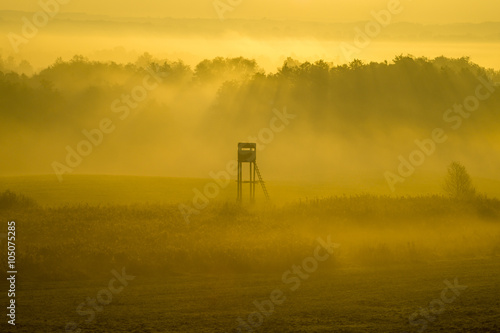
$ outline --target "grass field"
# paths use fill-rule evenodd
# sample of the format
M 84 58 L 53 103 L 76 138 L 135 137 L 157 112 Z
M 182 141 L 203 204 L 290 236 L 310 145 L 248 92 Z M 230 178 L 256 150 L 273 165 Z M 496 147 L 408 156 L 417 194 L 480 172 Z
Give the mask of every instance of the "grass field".
M 497 259 L 459 260 L 376 268 L 336 268 L 322 267 L 295 291 L 290 291 L 281 280 L 281 274 L 191 275 L 175 275 L 152 279 L 137 271 L 127 273 L 135 275 L 135 279 L 88 323 L 76 311 L 77 306 L 88 297 L 93 297 L 108 284 L 109 278 L 89 281 L 57 282 L 24 282 L 20 285 L 19 302 L 19 322 L 15 332 L 62 332 L 68 322 L 74 322 L 85 332 L 237 332 L 239 318 L 246 320 L 251 313 L 257 311 L 253 301 L 265 301 L 274 289 L 282 289 L 286 298 L 254 331 L 263 332 L 419 332 L 423 324 L 410 325 L 408 317 L 422 308 L 427 309 L 431 301 L 438 298 L 445 287 L 444 280 L 454 281 L 456 276 L 460 284 L 468 287 L 438 315 L 432 314 L 424 332 L 498 332 L 500 328 L 500 302 L 498 298 L 500 265 Z M 420 315 L 416 320 L 425 320 L 425 316 Z
M 34 199 L 41 205 L 56 206 L 67 204 L 122 204 L 145 203 L 169 203 L 188 202 L 192 200 L 194 195 L 193 189 L 198 189 L 203 192 L 204 186 L 213 179 L 123 176 L 99 175 L 66 175 L 63 182 L 59 182 L 55 175 L 31 176 L 0 177 L 0 192 L 9 190 L 26 195 Z M 425 175 L 416 174 L 397 186 L 397 193 L 391 193 L 382 173 L 377 177 L 358 179 L 340 177 L 338 180 L 330 182 L 315 182 L 297 181 L 293 182 L 275 181 L 267 181 L 267 186 L 273 203 L 280 204 L 307 198 L 319 198 L 337 195 L 349 195 L 363 193 L 377 195 L 390 195 L 394 196 L 442 194 L 442 184 L 444 175 Z M 492 197 L 500 198 L 500 181 L 491 179 L 475 178 L 474 183 L 480 192 Z M 212 201 L 234 201 L 236 196 L 236 184 L 234 179 L 227 187 L 221 188 L 220 194 Z M 258 201 L 265 200 L 262 191 L 258 187 L 257 192 Z
M 229 187 L 216 199 L 186 222 L 178 207 L 178 201 L 189 203 L 190 191 L 207 181 L 137 177 L 110 177 L 76 176 L 61 184 L 44 177 L 1 178 L 0 190 L 9 189 L 17 193 L 0 192 L 0 210 L 3 220 L 16 220 L 16 252 L 18 264 L 17 327 L 10 332 L 119 332 L 458 332 L 498 332 L 500 319 L 498 295 L 500 288 L 500 200 L 481 196 L 471 200 L 457 201 L 438 195 L 388 196 L 370 194 L 358 195 L 332 195 L 327 187 L 292 184 L 270 184 L 270 193 L 288 193 L 289 201 L 251 206 L 235 204 Z M 317 260 L 318 237 L 339 244 L 324 261 Z M 119 288 L 121 281 L 109 282 L 124 270 L 135 277 Z M 282 300 L 258 315 L 256 303 L 267 304 L 274 298 Z M 454 282 L 468 287 L 455 295 L 447 286 L 444 281 Z M 309 199 L 299 195 L 301 191 L 315 194 Z M 156 201 L 150 200 L 163 190 L 165 195 Z M 5 266 L 6 257 L 2 249 L 1 265 Z M 277 290 L 283 293 L 278 298 L 270 296 Z M 176 192 L 188 199 L 175 200 Z M 2 281 L 2 290 L 8 286 Z M 99 302 L 91 306 L 92 299 Z

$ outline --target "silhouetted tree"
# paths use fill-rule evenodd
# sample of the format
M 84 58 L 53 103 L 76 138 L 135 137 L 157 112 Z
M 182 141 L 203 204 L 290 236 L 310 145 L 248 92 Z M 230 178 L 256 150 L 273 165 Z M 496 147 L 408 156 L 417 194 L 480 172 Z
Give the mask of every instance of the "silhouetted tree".
M 451 198 L 458 199 L 469 199 L 474 197 L 476 193 L 474 186 L 472 185 L 472 181 L 470 176 L 465 168 L 461 163 L 457 162 L 452 162 L 448 168 L 448 173 L 445 179 L 444 186 L 443 185 L 444 190 Z

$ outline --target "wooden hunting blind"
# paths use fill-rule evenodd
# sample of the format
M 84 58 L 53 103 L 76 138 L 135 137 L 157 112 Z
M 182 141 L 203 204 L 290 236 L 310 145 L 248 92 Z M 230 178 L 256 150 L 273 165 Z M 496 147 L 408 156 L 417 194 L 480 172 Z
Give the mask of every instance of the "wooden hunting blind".
M 256 143 L 238 143 L 238 168 L 237 191 L 237 198 L 238 202 L 243 202 L 243 184 L 250 184 L 250 201 L 251 203 L 255 202 L 255 184 L 257 183 L 256 176 L 258 176 L 265 195 L 268 200 L 269 198 L 268 193 L 256 162 L 256 150 L 257 146 Z M 248 162 L 249 166 L 249 180 L 243 180 L 243 164 Z

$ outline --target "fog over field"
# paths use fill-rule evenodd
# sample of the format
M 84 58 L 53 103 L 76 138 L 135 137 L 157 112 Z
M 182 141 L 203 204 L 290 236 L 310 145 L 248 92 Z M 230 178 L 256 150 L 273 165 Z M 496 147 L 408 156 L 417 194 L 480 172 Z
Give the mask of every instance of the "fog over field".
M 495 54 L 499 51 L 500 22 L 467 23 L 457 22 L 442 24 L 401 21 L 400 15 L 384 16 L 385 7 L 381 6 L 379 11 L 369 12 L 355 21 L 350 22 L 314 21 L 293 19 L 283 20 L 268 18 L 256 19 L 228 18 L 220 21 L 217 17 L 208 19 L 163 17 L 113 17 L 109 16 L 71 13 L 61 13 L 43 27 L 29 43 L 23 43 L 13 37 L 0 40 L 0 47 L 4 55 L 27 60 L 38 70 L 51 64 L 57 58 L 69 59 L 76 54 L 81 54 L 92 60 L 124 62 L 132 62 L 146 51 L 158 57 L 173 60 L 181 59 L 192 67 L 205 58 L 243 56 L 257 60 L 262 68 L 269 72 L 275 71 L 289 55 L 301 61 L 316 61 L 320 59 L 338 64 L 347 63 L 357 58 L 368 62 L 390 60 L 397 54 L 410 54 L 432 58 L 444 55 L 451 57 L 469 56 L 475 62 L 487 67 L 500 68 L 500 63 Z M 21 18 L 31 18 L 32 13 L 16 11 L 1 11 L 2 23 L 0 29 L 5 35 L 12 33 L 22 37 L 24 30 L 29 37 L 32 31 Z M 353 40 L 357 38 L 368 46 L 352 50 L 344 44 L 356 46 Z M 369 22 L 380 22 L 385 25 L 378 28 Z M 376 35 L 376 38 L 365 38 Z M 401 7 L 401 15 L 405 13 Z
M 287 17 L 248 14 L 243 5 L 219 12 L 213 7 L 209 16 L 175 15 L 176 11 L 146 16 L 110 12 L 98 7 L 77 13 L 78 5 L 46 7 L 60 10 L 39 28 L 36 13 L 43 13 L 44 7 L 37 7 L 35 14 L 25 11 L 27 4 L 1 11 L 3 38 L 0 45 L 4 106 L 1 110 L 3 121 L 2 141 L 12 143 L 0 153 L 3 160 L 16 161 L 0 166 L 3 175 L 42 174 L 54 173 L 54 162 L 64 163 L 70 146 L 73 150 L 86 137 L 81 131 L 91 132 L 104 119 L 110 119 L 112 132 L 93 150 L 90 158 L 75 158 L 77 167 L 70 167 L 73 173 L 148 175 L 178 177 L 207 177 L 209 172 L 221 170 L 234 156 L 234 142 L 256 137 L 268 127 L 276 110 L 285 110 L 298 119 L 261 145 L 260 160 L 267 179 L 329 181 L 336 178 L 383 178 L 386 171 L 393 172 L 400 164 L 399 155 L 407 158 L 416 147 L 414 141 L 429 138 L 435 128 L 443 128 L 448 139 L 418 167 L 417 174 L 442 174 L 450 160 L 462 160 L 474 176 L 497 179 L 498 161 L 497 135 L 494 129 L 497 121 L 498 93 L 480 104 L 473 116 L 459 115 L 461 121 L 446 112 L 473 94 L 481 79 L 499 83 L 497 52 L 500 44 L 500 23 L 470 20 L 463 24 L 459 16 L 440 22 L 419 16 L 413 24 L 407 22 L 412 4 L 372 4 L 373 10 L 353 16 L 353 21 L 293 16 L 291 9 Z M 142 85 L 152 68 L 169 77 L 151 82 L 154 87 L 140 103 L 124 106 L 123 97 Z M 132 113 L 123 114 L 119 107 L 129 108 Z M 31 145 L 34 139 L 41 147 Z
M 316 332 L 499 332 L 500 180 L 500 3 L 496 0 L 417 0 L 270 0 L 117 1 L 21 0 L 0 5 L 0 221 L 0 265 L 8 277 L 0 283 L 1 332 L 235 332 Z
M 60 59 L 41 71 L 27 76 L 13 72 L 2 75 L 2 96 L 5 107 L 1 109 L 3 149 L 1 159 L 12 162 L 0 166 L 3 175 L 42 174 L 54 173 L 54 180 L 62 180 L 64 174 L 111 174 L 206 178 L 209 173 L 224 170 L 228 161 L 234 159 L 235 142 L 255 141 L 259 143 L 259 163 L 268 180 L 329 181 L 340 178 L 384 178 L 386 171 L 395 173 L 399 165 L 407 163 L 415 150 L 425 153 L 413 162 L 416 174 L 443 174 L 451 160 L 461 160 L 474 176 L 497 179 L 498 160 L 498 87 L 495 82 L 500 81 L 498 72 L 473 63 L 467 58 L 456 59 L 440 57 L 432 59 L 410 56 L 396 56 L 390 61 L 365 63 L 357 60 L 343 66 L 319 60 L 313 63 L 289 58 L 274 72 L 265 73 L 257 61 L 243 57 L 206 59 L 192 67 L 179 60 L 159 59 L 146 52 L 132 63 L 97 62 L 78 55 L 68 60 Z M 441 134 L 434 138 L 436 128 Z

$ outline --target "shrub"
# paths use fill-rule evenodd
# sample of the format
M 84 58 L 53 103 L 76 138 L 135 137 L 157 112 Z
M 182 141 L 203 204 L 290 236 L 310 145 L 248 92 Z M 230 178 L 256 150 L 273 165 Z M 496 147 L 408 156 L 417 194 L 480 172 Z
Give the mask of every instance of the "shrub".
M 28 208 L 37 206 L 36 201 L 31 198 L 25 196 L 21 194 L 17 194 L 9 190 L 7 190 L 0 194 L 0 210 L 12 209 L 19 208 Z

